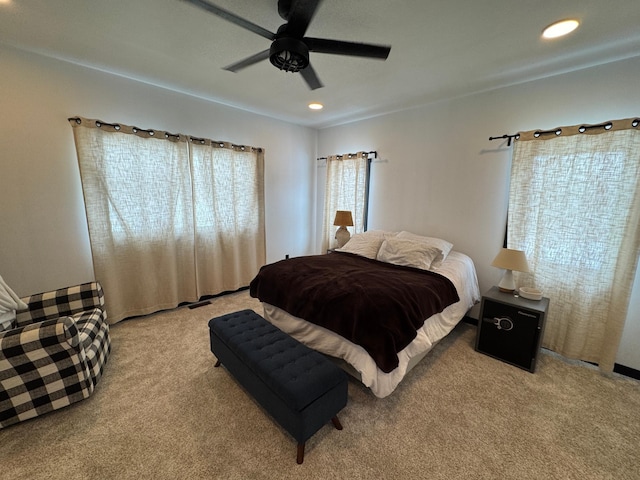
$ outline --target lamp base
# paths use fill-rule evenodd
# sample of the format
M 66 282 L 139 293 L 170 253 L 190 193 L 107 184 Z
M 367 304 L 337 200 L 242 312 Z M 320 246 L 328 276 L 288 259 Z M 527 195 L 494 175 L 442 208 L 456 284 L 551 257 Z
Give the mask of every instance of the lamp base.
M 342 248 L 349 240 L 351 235 L 345 226 L 341 226 L 337 229 L 336 233 L 335 238 L 337 241 L 338 248 Z
M 506 270 L 498 286 L 499 290 L 506 293 L 514 293 L 516 286 L 514 281 L 513 276 L 512 270 Z

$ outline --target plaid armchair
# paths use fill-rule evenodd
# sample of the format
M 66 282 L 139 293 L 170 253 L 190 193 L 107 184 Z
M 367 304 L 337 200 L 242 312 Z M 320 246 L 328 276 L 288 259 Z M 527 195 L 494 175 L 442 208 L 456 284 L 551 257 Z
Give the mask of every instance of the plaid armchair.
M 102 374 L 111 349 L 109 332 L 102 288 L 98 282 L 94 282 L 29 296 L 21 299 L 27 304 L 27 309 L 17 311 L 15 328 L 0 333 L 0 428 L 61 408 L 90 396 Z

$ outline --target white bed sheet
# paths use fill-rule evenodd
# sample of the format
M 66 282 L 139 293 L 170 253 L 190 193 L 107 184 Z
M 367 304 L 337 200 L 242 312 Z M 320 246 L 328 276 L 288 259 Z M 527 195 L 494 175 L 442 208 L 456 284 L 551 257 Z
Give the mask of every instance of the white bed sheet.
M 376 397 L 383 398 L 391 394 L 402 380 L 408 371 L 412 361 L 416 357 L 424 356 L 433 346 L 453 329 L 471 307 L 481 299 L 475 267 L 471 258 L 461 252 L 451 251 L 443 263 L 436 271 L 450 279 L 456 288 L 460 300 L 448 307 L 442 312 L 427 319 L 412 342 L 398 354 L 399 366 L 387 374 L 378 368 L 374 361 L 364 349 L 341 336 L 325 328 L 293 316 L 273 305 L 263 303 L 265 319 L 309 347 L 330 356 L 341 359 L 352 366 L 360 375 L 360 379 L 365 386 L 369 387 Z

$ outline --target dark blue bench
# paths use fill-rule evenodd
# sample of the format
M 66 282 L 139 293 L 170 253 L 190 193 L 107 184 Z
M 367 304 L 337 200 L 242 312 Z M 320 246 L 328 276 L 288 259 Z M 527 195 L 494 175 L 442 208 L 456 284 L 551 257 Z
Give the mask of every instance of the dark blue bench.
M 216 366 L 223 365 L 235 378 L 276 421 L 297 440 L 297 463 L 303 463 L 305 442 L 324 425 L 331 420 L 336 429 L 343 429 L 336 415 L 347 403 L 347 377 L 344 371 L 319 353 L 310 349 L 277 328 L 252 310 L 244 310 L 209 320 L 211 350 L 218 360 Z

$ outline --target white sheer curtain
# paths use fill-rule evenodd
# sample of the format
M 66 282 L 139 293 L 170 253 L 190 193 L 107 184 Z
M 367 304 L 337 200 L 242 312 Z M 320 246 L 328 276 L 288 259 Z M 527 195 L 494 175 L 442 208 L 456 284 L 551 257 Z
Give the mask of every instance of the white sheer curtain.
M 198 300 L 202 295 L 220 293 L 247 285 L 265 260 L 263 189 L 263 154 L 258 149 L 233 147 L 215 142 L 218 147 L 213 149 L 209 140 L 196 147 L 185 135 L 156 131 L 80 118 L 69 119 L 73 129 L 81 175 L 96 279 L 103 285 L 110 322 L 174 307 L 180 303 Z
M 608 123 L 610 127 L 563 127 L 547 133 L 522 132 L 514 147 L 509 206 L 508 246 L 525 251 L 533 273 L 516 275 L 520 286 L 534 286 L 542 290 L 551 300 L 543 346 L 571 358 L 597 363 L 604 372 L 612 371 L 625 320 L 640 248 L 640 134 L 637 120 L 627 119 Z
M 354 227 L 348 227 L 352 234 L 364 232 L 366 221 L 367 207 L 368 169 L 369 161 L 367 152 L 351 154 L 331 156 L 327 158 L 327 173 L 323 222 L 322 245 L 322 252 L 336 245 L 335 232 L 337 228 L 332 224 L 337 210 L 347 210 L 352 212 Z

